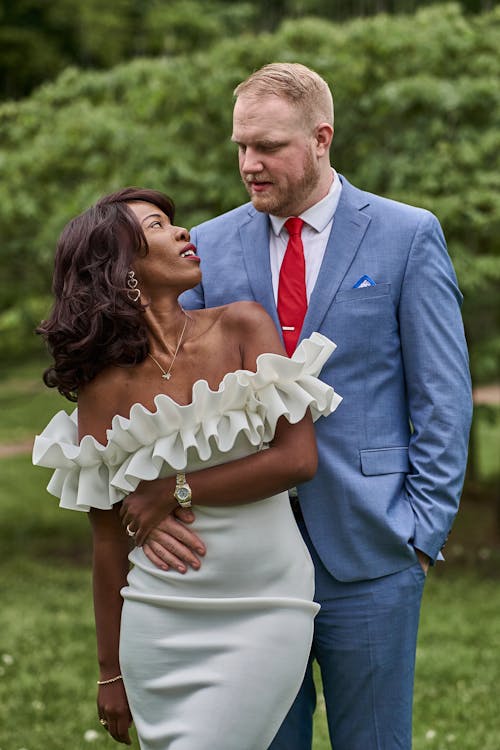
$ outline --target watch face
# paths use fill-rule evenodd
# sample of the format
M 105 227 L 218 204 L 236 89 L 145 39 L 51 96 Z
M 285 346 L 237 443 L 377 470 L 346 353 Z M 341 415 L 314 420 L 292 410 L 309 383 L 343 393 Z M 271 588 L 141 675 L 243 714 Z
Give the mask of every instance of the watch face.
M 189 499 L 191 495 L 190 490 L 186 487 L 179 487 L 176 491 L 176 496 L 179 501 L 184 501 Z

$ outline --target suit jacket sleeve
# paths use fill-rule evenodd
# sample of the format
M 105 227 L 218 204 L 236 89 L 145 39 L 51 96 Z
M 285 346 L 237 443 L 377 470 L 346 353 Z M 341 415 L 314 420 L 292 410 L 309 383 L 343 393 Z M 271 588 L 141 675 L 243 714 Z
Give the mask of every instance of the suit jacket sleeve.
M 462 299 L 439 221 L 431 214 L 425 211 L 417 227 L 408 257 L 399 303 L 399 319 L 404 368 L 412 432 L 409 445 L 410 470 L 405 487 L 415 515 L 414 545 L 435 560 L 445 542 L 457 511 L 465 472 L 472 403 L 468 356 L 460 309 Z

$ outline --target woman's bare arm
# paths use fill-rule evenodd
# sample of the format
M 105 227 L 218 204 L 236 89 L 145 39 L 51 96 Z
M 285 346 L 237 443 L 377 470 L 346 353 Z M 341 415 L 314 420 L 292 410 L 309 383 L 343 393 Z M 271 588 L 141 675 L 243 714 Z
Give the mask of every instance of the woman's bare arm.
M 89 513 L 93 542 L 93 592 L 99 672 L 99 680 L 108 680 L 121 674 L 119 659 L 119 640 L 122 604 L 120 590 L 125 585 L 129 568 L 128 557 L 130 550 L 130 541 L 120 520 L 118 504 L 108 510 L 90 509 Z M 89 433 L 101 443 L 106 443 L 106 429 L 110 425 L 116 405 L 105 378 L 98 378 L 83 390 L 79 397 L 78 412 L 79 438 Z M 118 680 L 98 687 L 97 708 L 99 717 L 107 722 L 106 728 L 115 740 L 130 745 L 129 727 L 132 721 L 123 681 Z
M 128 571 L 129 540 L 120 521 L 118 507 L 114 506 L 111 510 L 103 510 L 91 509 L 89 513 L 93 539 L 93 593 L 100 680 L 109 680 L 121 674 L 119 659 L 119 640 L 122 604 L 120 590 L 126 583 Z M 114 739 L 125 744 L 131 744 L 128 730 L 132 720 L 122 679 L 99 686 L 97 699 L 98 715 L 108 722 L 107 728 Z

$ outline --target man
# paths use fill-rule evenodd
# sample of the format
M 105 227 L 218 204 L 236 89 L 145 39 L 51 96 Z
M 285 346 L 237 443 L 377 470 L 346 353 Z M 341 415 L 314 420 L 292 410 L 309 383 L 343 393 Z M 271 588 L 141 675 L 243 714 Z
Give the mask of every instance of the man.
M 316 330 L 334 339 L 338 348 L 321 374 L 345 399 L 336 413 L 316 426 L 320 464 L 315 479 L 298 487 L 292 505 L 316 568 L 316 599 L 322 606 L 316 620 L 312 657 L 301 691 L 271 748 L 275 750 L 305 750 L 310 749 L 315 696 L 311 662 L 315 657 L 321 670 L 331 741 L 336 750 L 399 750 L 411 748 L 412 699 L 416 643 L 421 596 L 427 569 L 440 555 L 456 513 L 465 470 L 471 402 L 467 352 L 460 312 L 461 297 L 438 220 L 431 213 L 358 190 L 331 168 L 329 153 L 333 134 L 333 104 L 328 85 L 314 72 L 299 64 L 271 64 L 254 73 L 235 90 L 233 140 L 238 146 L 240 173 L 252 202 L 194 228 L 191 237 L 202 259 L 203 285 L 183 296 L 186 307 L 215 306 L 237 300 L 255 299 L 266 308 L 283 334 L 288 350 Z M 297 272 L 288 256 L 286 218 L 299 217 L 304 221 L 298 244 L 302 267 Z M 286 277 L 298 275 L 305 284 L 305 308 L 297 314 L 286 308 L 295 292 L 288 290 Z M 163 555 L 167 561 L 192 560 L 181 545 L 194 543 L 186 534 Z

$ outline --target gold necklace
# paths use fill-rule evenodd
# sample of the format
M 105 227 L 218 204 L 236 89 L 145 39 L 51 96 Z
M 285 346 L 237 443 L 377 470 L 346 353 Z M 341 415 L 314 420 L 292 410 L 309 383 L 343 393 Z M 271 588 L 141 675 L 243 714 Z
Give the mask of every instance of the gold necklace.
M 148 352 L 148 355 L 153 362 L 155 363 L 162 373 L 161 377 L 166 380 L 170 380 L 171 376 L 171 371 L 181 345 L 186 328 L 189 317 L 183 308 L 182 311 L 185 316 L 185 322 L 178 340 L 176 348 L 168 370 L 165 370 L 158 361 L 154 358 L 152 354 Z

